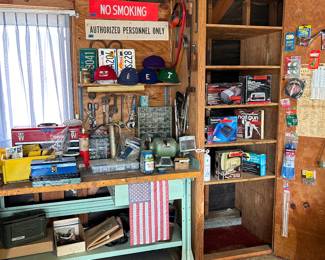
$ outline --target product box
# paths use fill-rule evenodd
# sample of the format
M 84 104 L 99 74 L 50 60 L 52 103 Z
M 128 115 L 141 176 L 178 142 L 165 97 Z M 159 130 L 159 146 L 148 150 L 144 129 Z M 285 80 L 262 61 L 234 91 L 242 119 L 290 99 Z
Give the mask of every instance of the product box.
M 231 104 L 240 104 L 244 101 L 243 96 L 244 92 L 243 91 L 243 83 L 239 82 L 235 82 L 237 83 L 220 83 L 206 84 L 207 101 L 207 105 Z
M 245 103 L 249 104 L 264 103 L 270 103 L 271 101 L 271 93 L 272 79 L 272 75 L 257 75 L 253 76 L 247 75 L 249 76 L 240 76 L 239 78 L 240 82 L 242 82 L 244 86 L 245 92 Z
M 117 51 L 116 49 L 108 48 L 99 48 L 98 50 L 98 54 L 99 66 L 107 65 L 112 67 L 116 73 L 117 75 L 118 73 L 118 68 L 117 55 Z
M 91 80 L 93 80 L 94 72 L 98 66 L 98 60 L 97 53 L 97 49 L 93 48 L 81 48 L 79 51 L 79 68 L 81 73 L 82 69 L 86 69 L 90 72 L 91 76 Z
M 79 218 L 69 218 L 71 219 L 66 219 L 53 222 L 54 236 L 54 243 L 56 251 L 56 254 L 58 257 L 73 254 L 82 252 L 86 251 L 85 235 L 84 234 L 83 228 L 80 222 Z
M 117 61 L 118 69 L 118 76 L 120 75 L 121 71 L 125 68 L 136 68 L 135 51 L 134 49 L 118 49 L 117 52 L 117 57 L 118 63 Z
M 217 179 L 221 180 L 235 178 L 239 178 L 241 177 L 242 165 L 242 158 L 243 152 L 240 150 L 224 150 L 220 151 L 216 151 L 215 159 L 216 163 L 216 175 Z
M 8 249 L 0 248 L 0 258 L 1 260 L 25 256 L 39 254 L 53 251 L 53 233 L 51 229 L 47 229 L 47 236 L 44 238 L 40 240 L 29 243 L 24 245 L 18 246 L 11 248 Z
M 237 117 L 235 116 L 232 116 L 228 117 L 218 117 L 214 118 L 214 122 L 216 123 L 208 126 L 207 135 L 207 142 L 208 144 L 221 142 L 227 142 L 236 141 L 237 131 Z
M 238 121 L 237 138 L 248 139 L 264 139 L 264 110 L 256 110 L 242 109 L 238 109 L 234 111 L 237 116 Z
M 246 153 L 247 152 L 243 153 L 242 166 L 242 168 L 243 172 L 247 172 L 255 174 L 261 176 L 265 176 L 266 174 L 266 154 Z

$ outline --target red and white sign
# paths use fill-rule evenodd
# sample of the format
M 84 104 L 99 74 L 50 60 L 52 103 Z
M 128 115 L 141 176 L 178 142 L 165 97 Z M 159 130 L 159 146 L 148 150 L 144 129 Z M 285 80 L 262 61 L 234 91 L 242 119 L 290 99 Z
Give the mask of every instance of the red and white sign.
M 89 13 L 90 17 L 94 18 L 107 19 L 131 20 L 150 21 L 158 21 L 159 3 L 135 2 L 126 1 L 118 0 L 89 0 Z

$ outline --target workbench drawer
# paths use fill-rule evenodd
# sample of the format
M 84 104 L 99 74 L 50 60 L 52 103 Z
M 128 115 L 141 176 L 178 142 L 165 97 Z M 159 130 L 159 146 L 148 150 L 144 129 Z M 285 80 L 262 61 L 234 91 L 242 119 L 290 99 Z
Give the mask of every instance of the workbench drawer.
M 128 185 L 116 185 L 114 191 L 114 196 L 115 206 L 124 206 L 129 205 Z M 183 194 L 184 188 L 184 181 L 183 179 L 179 179 L 177 180 L 170 180 L 169 183 L 169 200 L 181 199 Z

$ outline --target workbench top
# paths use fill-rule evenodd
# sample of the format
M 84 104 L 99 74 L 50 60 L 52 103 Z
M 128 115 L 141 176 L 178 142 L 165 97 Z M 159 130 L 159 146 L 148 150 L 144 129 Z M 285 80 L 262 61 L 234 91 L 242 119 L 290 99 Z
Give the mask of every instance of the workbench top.
M 126 172 L 103 173 L 99 174 L 94 174 L 88 171 L 81 171 L 81 176 L 82 182 L 77 184 L 72 184 L 56 186 L 32 187 L 32 183 L 28 181 L 24 182 L 11 183 L 1 186 L 0 187 L 0 196 L 10 196 L 27 194 L 59 191 L 72 190 L 88 189 L 89 188 L 110 186 L 127 184 L 134 183 L 148 182 L 162 180 L 169 180 L 190 178 L 194 178 L 199 177 L 200 171 L 195 169 L 195 170 L 180 171 L 176 171 L 162 174 L 156 173 L 157 174 L 146 175 L 138 171 Z

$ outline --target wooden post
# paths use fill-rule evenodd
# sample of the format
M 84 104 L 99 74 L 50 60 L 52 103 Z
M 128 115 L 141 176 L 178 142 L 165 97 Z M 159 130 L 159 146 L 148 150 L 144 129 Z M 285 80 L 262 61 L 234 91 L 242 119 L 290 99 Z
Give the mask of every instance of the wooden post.
M 246 25 L 250 25 L 251 13 L 251 0 L 244 0 L 243 3 L 242 12 L 243 24 Z

